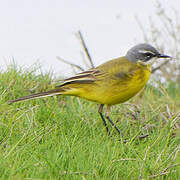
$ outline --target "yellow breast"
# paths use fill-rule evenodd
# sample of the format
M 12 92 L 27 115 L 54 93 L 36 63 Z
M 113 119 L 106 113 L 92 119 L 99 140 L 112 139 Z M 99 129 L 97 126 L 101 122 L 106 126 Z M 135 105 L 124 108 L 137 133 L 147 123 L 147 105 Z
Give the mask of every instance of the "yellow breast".
M 139 67 L 135 72 L 130 78 L 123 81 L 119 82 L 119 84 L 115 86 L 112 86 L 112 90 L 111 87 L 108 92 L 103 95 L 105 97 L 101 99 L 98 101 L 101 102 L 103 101 L 104 104 L 108 104 L 110 105 L 122 103 L 128 100 L 137 94 L 147 83 L 150 77 L 151 73 L 151 65 L 145 65 L 141 63 L 138 63 L 137 66 Z
M 115 100 L 108 103 L 115 104 L 124 102 L 128 100 L 137 94 L 147 83 L 150 77 L 151 73 L 151 67 L 150 65 L 146 66 L 142 65 L 143 64 L 138 64 L 140 67 L 132 77 L 130 80 L 125 83 L 124 87 L 122 87 L 119 89 L 119 93 L 117 93 L 117 96 L 111 99 L 113 99 Z

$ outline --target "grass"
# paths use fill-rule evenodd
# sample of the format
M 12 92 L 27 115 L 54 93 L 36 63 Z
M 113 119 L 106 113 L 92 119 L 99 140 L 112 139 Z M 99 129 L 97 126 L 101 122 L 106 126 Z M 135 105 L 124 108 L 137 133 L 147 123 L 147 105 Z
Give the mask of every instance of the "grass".
M 105 180 L 114 179 L 180 179 L 180 158 L 178 155 L 179 151 L 180 133 L 179 129 L 180 109 L 180 86 L 176 86 L 172 82 L 167 89 L 160 85 L 160 88 L 156 89 L 148 85 L 140 95 L 135 97 L 126 104 L 115 105 L 110 116 L 121 130 L 125 138 L 120 138 L 116 132 L 112 129 L 112 137 L 108 137 L 102 122 L 97 112 L 97 104 L 73 97 L 52 97 L 34 100 L 8 105 L 7 101 L 28 94 L 53 88 L 54 85 L 49 74 L 44 74 L 36 75 L 36 70 L 23 71 L 16 68 L 10 68 L 6 71 L 0 73 L 0 80 L 1 84 L 0 91 L 0 173 L 0 179 L 78 179 L 101 179 Z M 148 136 L 139 140 L 139 136 L 148 134 Z M 127 143 L 123 143 L 126 138 Z

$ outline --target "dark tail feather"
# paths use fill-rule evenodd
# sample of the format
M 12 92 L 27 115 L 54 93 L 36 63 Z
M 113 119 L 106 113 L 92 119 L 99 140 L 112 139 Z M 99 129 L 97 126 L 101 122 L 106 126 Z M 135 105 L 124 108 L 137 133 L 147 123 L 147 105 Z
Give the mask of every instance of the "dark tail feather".
M 22 97 L 17 99 L 8 101 L 8 105 L 9 104 L 20 101 L 25 101 L 26 100 L 40 98 L 50 96 L 58 95 L 62 94 L 63 90 L 61 89 L 56 89 L 52 90 L 46 92 L 42 92 L 34 94 L 27 96 Z

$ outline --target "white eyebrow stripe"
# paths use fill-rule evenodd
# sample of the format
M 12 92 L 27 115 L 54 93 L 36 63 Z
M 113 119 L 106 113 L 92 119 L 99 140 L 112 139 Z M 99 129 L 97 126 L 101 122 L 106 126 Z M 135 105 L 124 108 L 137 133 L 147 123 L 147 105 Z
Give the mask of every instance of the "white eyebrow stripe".
M 139 50 L 139 53 L 144 53 L 142 54 L 149 53 L 153 55 L 155 55 L 152 51 L 144 50 Z

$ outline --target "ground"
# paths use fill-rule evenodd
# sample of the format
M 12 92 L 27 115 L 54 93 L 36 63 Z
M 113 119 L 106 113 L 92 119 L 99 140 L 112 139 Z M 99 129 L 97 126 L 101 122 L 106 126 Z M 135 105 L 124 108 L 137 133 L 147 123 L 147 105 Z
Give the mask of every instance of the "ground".
M 145 179 L 158 178 L 179 179 L 180 175 L 179 141 L 180 129 L 180 86 L 172 82 L 166 87 L 160 84 L 157 89 L 148 84 L 143 92 L 126 103 L 114 106 L 111 113 L 111 117 L 123 134 L 123 138 L 120 137 L 112 127 L 111 129 L 112 137 L 107 136 L 106 130 L 97 111 L 98 107 L 96 103 L 90 102 L 74 97 L 53 97 L 16 103 L 9 105 L 6 101 L 36 92 L 53 88 L 55 86 L 49 74 L 41 74 L 37 75 L 36 70 L 23 71 L 14 67 L 0 73 L 0 80 L 1 84 L 0 93 L 0 144 L 0 178 L 5 179 L 98 179 Z

